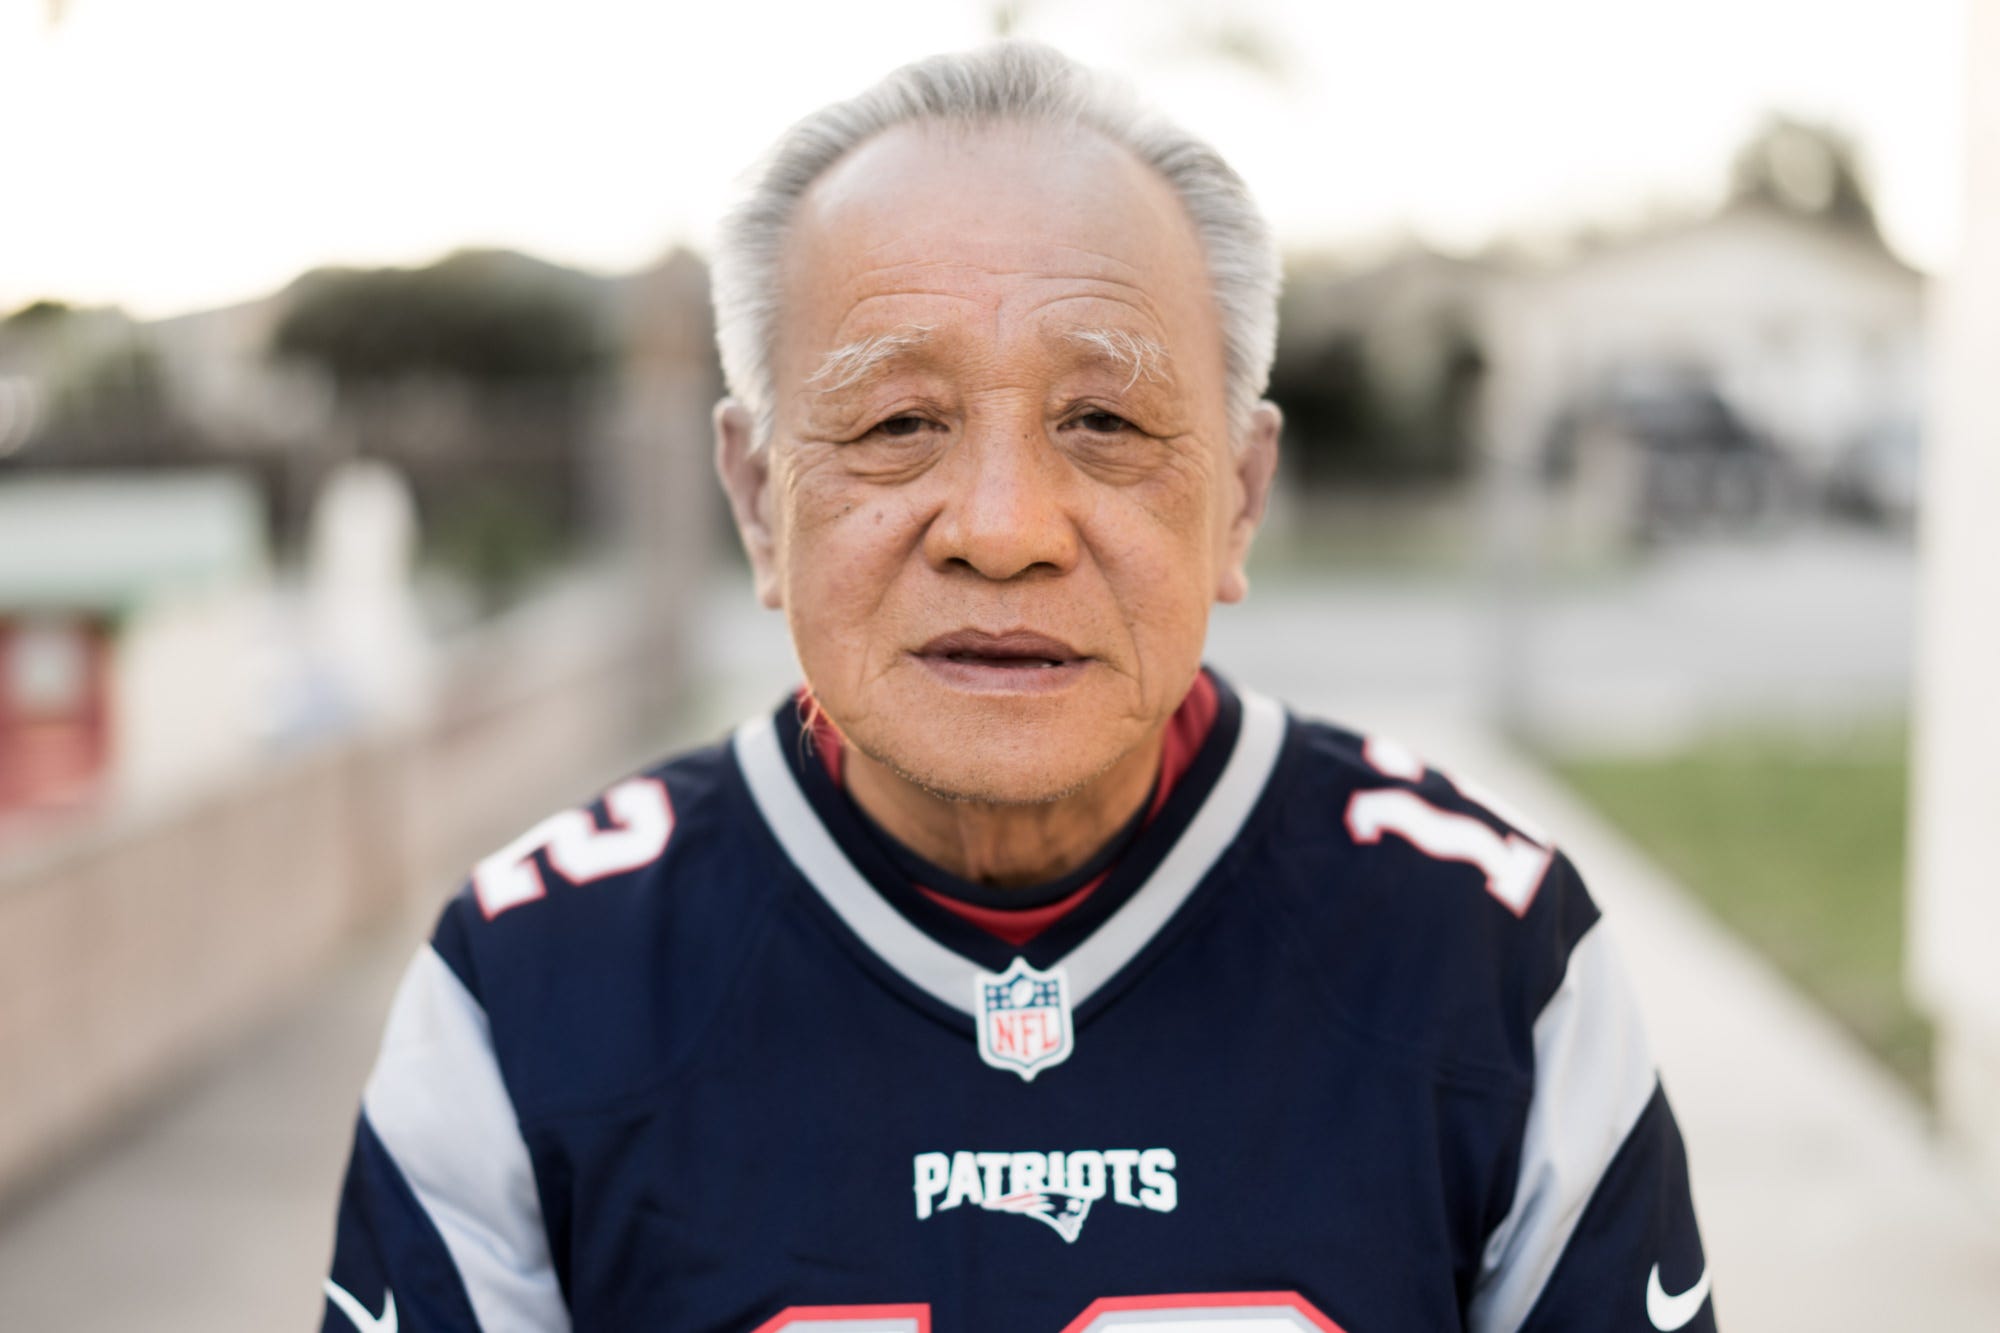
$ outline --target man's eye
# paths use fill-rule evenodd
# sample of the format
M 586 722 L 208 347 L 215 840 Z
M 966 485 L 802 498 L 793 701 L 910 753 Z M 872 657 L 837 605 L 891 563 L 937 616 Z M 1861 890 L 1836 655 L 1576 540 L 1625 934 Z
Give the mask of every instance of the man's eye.
M 1131 428 L 1130 423 L 1113 413 L 1102 411 L 1091 411 L 1078 416 L 1072 423 L 1094 433 L 1117 433 Z
M 928 423 L 924 418 L 906 414 L 890 418 L 876 425 L 870 433 L 897 438 L 910 437 L 922 431 Z

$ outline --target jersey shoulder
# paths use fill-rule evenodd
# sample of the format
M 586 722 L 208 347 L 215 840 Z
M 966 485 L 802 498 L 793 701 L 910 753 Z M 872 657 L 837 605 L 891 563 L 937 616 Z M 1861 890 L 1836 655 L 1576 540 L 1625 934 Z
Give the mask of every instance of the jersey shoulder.
M 437 923 L 431 944 L 485 1011 L 496 1056 L 523 1119 L 587 1107 L 667 1076 L 692 1054 L 759 933 L 782 876 L 771 873 L 771 848 L 726 741 L 676 756 L 612 784 L 585 802 L 545 817 L 475 863 Z
M 1472 780 L 1441 769 L 1389 736 L 1295 716 L 1276 844 L 1289 872 L 1278 875 L 1290 918 L 1303 923 L 1309 946 L 1327 961 L 1326 973 L 1345 1014 L 1378 1037 L 1524 1086 L 1532 1071 L 1533 1024 L 1561 985 L 1571 954 L 1600 916 L 1576 869 L 1540 823 Z

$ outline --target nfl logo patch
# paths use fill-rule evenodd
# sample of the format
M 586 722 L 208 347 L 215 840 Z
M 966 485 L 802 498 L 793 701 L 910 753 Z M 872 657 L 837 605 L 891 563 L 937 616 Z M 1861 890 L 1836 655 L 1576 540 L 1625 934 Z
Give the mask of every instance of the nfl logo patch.
M 1038 1072 L 1068 1059 L 1074 1044 L 1066 975 L 1061 967 L 1040 971 L 1019 957 L 1001 974 L 980 973 L 975 980 L 975 1013 L 980 1057 L 991 1066 L 1016 1072 L 1025 1080 L 1032 1081 Z

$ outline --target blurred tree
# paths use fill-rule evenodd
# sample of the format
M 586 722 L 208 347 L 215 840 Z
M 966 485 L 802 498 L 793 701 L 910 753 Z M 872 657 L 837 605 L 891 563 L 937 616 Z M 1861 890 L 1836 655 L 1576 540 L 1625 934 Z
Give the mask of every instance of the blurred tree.
M 72 462 L 155 461 L 176 454 L 186 442 L 172 432 L 167 372 L 152 331 L 114 307 L 79 309 L 59 300 L 37 299 L 0 319 L 0 356 L 35 381 L 42 408 L 39 454 Z
M 60 321 L 72 312 L 72 308 L 68 303 L 51 299 L 37 299 L 9 314 L 0 324 L 10 329 L 26 332 L 46 327 Z
M 1004 38 L 1018 35 L 1023 13 L 1026 7 L 1024 0 L 994 0 L 988 6 L 988 24 L 993 37 Z
M 1833 126 L 1779 113 L 1768 117 L 1738 152 L 1732 168 L 1732 202 L 1755 202 L 1877 239 L 1881 236 L 1857 146 L 1850 135 Z
M 463 250 L 420 269 L 322 269 L 305 274 L 288 288 L 267 349 L 274 359 L 313 366 L 332 380 L 342 429 L 322 449 L 294 456 L 289 505 L 301 513 L 341 453 L 353 452 L 394 463 L 410 480 L 422 519 L 426 559 L 464 578 L 484 606 L 494 610 L 527 586 L 534 571 L 558 561 L 585 530 L 599 392 L 615 367 L 616 343 L 609 330 L 607 284 L 589 276 L 504 250 Z
M 165 411 L 168 397 L 165 371 L 157 345 L 141 329 L 134 328 L 128 337 L 107 343 L 81 357 L 66 379 L 55 384 L 53 407 L 58 414 L 94 418 L 156 419 Z
M 537 573 L 562 559 L 567 538 L 545 505 L 511 478 L 486 476 L 471 478 L 445 503 L 432 502 L 425 538 L 426 556 L 437 565 L 463 575 L 482 614 L 494 612 L 519 596 L 530 584 Z
M 1285 413 L 1286 450 L 1297 480 L 1310 487 L 1355 481 L 1416 483 L 1449 482 L 1462 476 L 1470 461 L 1473 435 L 1472 409 L 1485 362 L 1476 339 L 1464 327 L 1448 325 L 1429 330 L 1412 367 L 1391 368 L 1365 335 L 1349 331 L 1321 337 L 1299 336 L 1274 366 L 1268 393 Z
M 1274 366 L 1268 393 L 1285 413 L 1285 447 L 1288 463 L 1298 480 L 1308 485 L 1324 484 L 1353 474 L 1358 464 L 1384 452 L 1381 443 L 1389 434 L 1384 409 L 1367 365 L 1361 337 L 1345 331 L 1320 339 L 1293 338 L 1288 348 L 1282 336 L 1279 345 L 1287 351 Z
M 1268 391 L 1285 413 L 1285 448 L 1293 477 L 1310 487 L 1367 482 L 1424 485 L 1461 479 L 1472 458 L 1476 400 L 1485 363 L 1477 332 L 1476 291 L 1487 275 L 1480 266 L 1414 246 L 1354 269 L 1322 257 L 1292 257 L 1279 307 L 1279 338 Z
M 424 269 L 321 269 L 304 275 L 288 291 L 287 307 L 272 336 L 272 354 L 319 365 L 345 393 L 358 385 L 417 375 L 445 376 L 481 385 L 528 381 L 557 383 L 587 378 L 603 367 L 610 353 L 594 303 L 576 274 L 505 252 L 466 250 Z

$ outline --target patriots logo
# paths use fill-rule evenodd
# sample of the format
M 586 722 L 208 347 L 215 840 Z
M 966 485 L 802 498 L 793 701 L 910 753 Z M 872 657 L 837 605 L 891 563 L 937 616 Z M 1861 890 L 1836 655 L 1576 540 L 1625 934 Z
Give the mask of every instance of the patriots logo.
M 1089 1212 L 1092 1201 L 1090 1196 L 1065 1190 L 1044 1189 L 1018 1193 L 983 1202 L 980 1206 L 986 1210 L 1016 1213 L 1042 1221 L 1056 1231 L 1066 1243 L 1073 1243 L 1078 1239 Z
M 916 1154 L 912 1160 L 915 1215 L 918 1221 L 971 1204 L 983 1211 L 1021 1215 L 1044 1222 L 1067 1243 L 1076 1243 L 1093 1204 L 1100 1200 L 1166 1214 L 1178 1208 L 1177 1155 L 1167 1147 L 1036 1151 L 930 1151 Z

